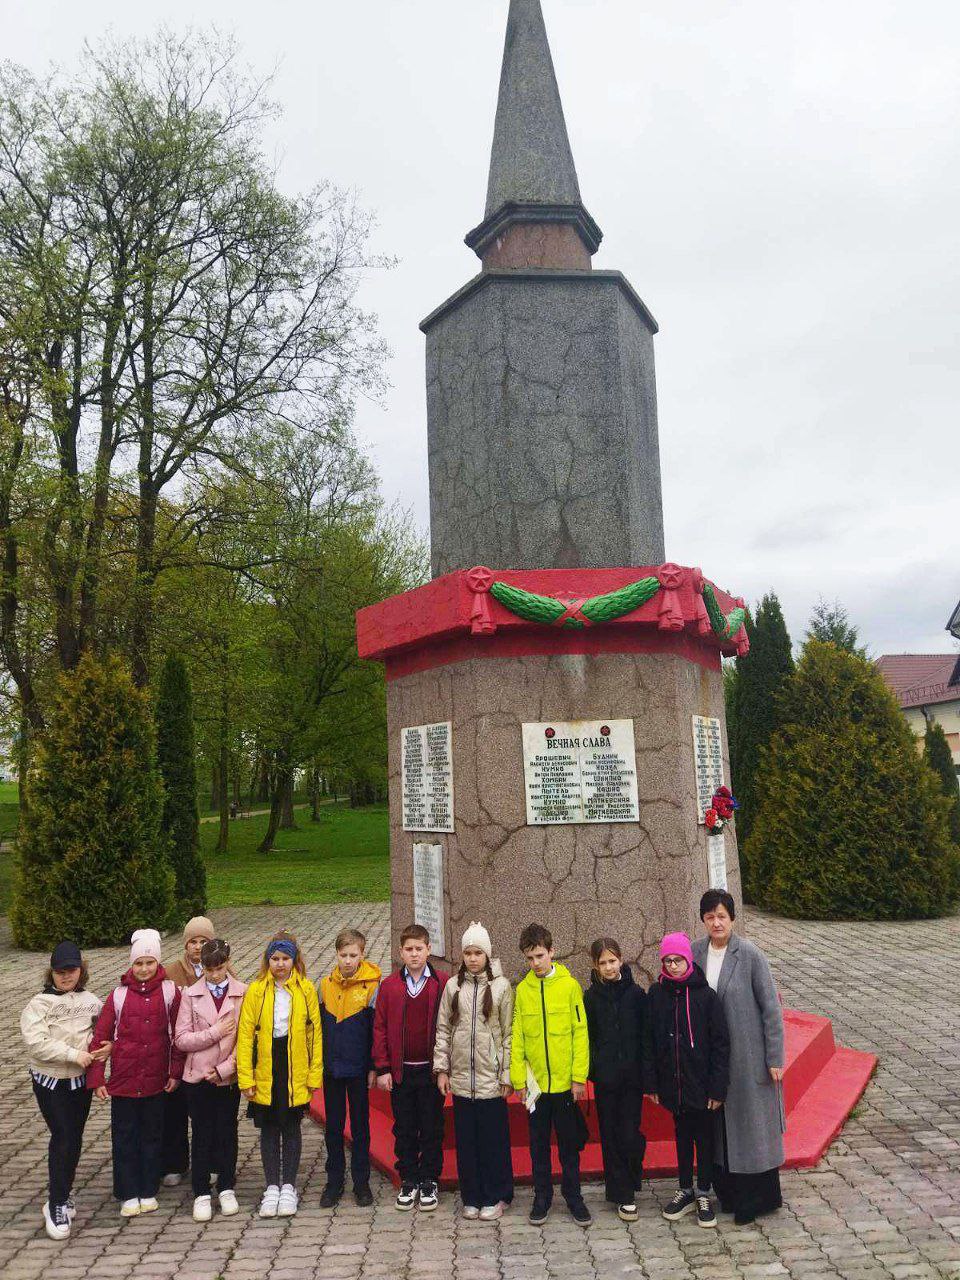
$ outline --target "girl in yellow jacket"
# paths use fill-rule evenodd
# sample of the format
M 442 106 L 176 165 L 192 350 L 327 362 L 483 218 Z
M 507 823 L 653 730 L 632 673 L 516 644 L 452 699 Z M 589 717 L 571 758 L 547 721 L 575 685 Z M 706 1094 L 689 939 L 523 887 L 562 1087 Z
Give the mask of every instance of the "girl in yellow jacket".
M 259 1212 L 261 1217 L 291 1216 L 297 1212 L 298 1200 L 295 1186 L 301 1154 L 301 1120 L 314 1090 L 322 1084 L 322 1052 L 320 1014 L 316 989 L 307 976 L 297 938 L 283 930 L 271 940 L 265 950 L 258 977 L 247 987 L 240 1015 L 237 1045 L 237 1072 L 239 1088 L 249 1100 L 248 1112 L 260 1132 L 260 1145 L 266 1185 Z

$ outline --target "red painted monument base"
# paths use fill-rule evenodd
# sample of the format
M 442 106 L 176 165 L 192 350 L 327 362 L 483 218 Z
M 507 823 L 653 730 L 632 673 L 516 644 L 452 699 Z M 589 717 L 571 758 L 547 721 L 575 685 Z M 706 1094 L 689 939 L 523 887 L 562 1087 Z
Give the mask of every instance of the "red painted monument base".
M 869 1082 L 878 1062 L 874 1055 L 836 1046 L 829 1019 L 795 1011 L 785 1010 L 786 1064 L 784 1087 L 787 1124 L 785 1137 L 786 1167 L 808 1167 L 816 1164 L 838 1133 Z M 644 1167 L 647 1176 L 664 1177 L 676 1174 L 676 1157 L 670 1117 L 662 1108 L 645 1104 L 643 1129 L 648 1141 Z M 373 1166 L 397 1183 L 394 1160 L 391 1108 L 388 1094 L 376 1089 L 371 1091 L 371 1158 Z M 519 1183 L 531 1182 L 527 1119 L 515 1097 L 508 1107 L 515 1179 Z M 586 1180 L 603 1176 L 595 1106 L 589 1100 L 585 1105 L 590 1137 L 581 1159 L 581 1171 Z M 447 1101 L 442 1186 L 451 1190 L 458 1184 L 451 1104 Z M 323 1091 L 317 1091 L 310 1107 L 311 1116 L 319 1125 L 324 1123 Z M 554 1170 L 559 1176 L 559 1166 L 554 1152 Z

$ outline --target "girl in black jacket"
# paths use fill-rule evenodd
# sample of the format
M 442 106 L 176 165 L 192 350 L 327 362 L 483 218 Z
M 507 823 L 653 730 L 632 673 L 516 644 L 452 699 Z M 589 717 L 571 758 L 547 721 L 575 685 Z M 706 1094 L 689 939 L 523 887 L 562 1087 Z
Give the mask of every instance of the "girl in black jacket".
M 594 1085 L 606 1187 L 606 1199 L 617 1205 L 620 1219 L 634 1222 L 638 1216 L 634 1191 L 640 1187 L 646 1141 L 640 1129 L 643 1097 L 643 1062 L 646 1033 L 646 993 L 634 983 L 629 967 L 623 964 L 621 948 L 615 939 L 602 936 L 591 945 L 592 980 L 584 995 L 590 1044 L 590 1079 Z
M 647 1073 L 656 1092 L 651 1095 L 674 1115 L 680 1189 L 662 1213 L 671 1222 L 696 1209 L 700 1227 L 714 1227 L 717 1221 L 710 1200 L 713 1165 L 714 1112 L 724 1103 L 729 1081 L 729 1036 L 722 1004 L 693 960 L 690 941 L 685 933 L 666 934 L 661 944 L 662 973 L 648 994 L 650 1064 Z M 696 1155 L 697 1183 L 696 1194 L 693 1185 L 694 1151 Z

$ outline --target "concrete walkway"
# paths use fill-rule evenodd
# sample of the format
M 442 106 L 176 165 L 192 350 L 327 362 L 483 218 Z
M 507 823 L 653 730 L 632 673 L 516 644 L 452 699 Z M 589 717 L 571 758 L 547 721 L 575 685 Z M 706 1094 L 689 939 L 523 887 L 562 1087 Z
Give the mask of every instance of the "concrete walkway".
M 520 1188 L 513 1210 L 498 1224 L 464 1223 L 453 1195 L 430 1217 L 395 1212 L 391 1186 L 374 1175 L 375 1207 L 360 1211 L 348 1196 L 335 1212 L 319 1210 L 324 1154 L 322 1130 L 305 1121 L 300 1213 L 293 1220 L 259 1220 L 254 1213 L 263 1184 L 252 1124 L 240 1119 L 239 1216 L 194 1224 L 189 1187 L 161 1191 L 161 1212 L 122 1223 L 112 1198 L 107 1107 L 94 1102 L 77 1184 L 78 1215 L 72 1238 L 63 1244 L 46 1240 L 39 1213 L 45 1193 L 45 1132 L 31 1094 L 18 1032 L 19 1011 L 38 985 L 45 957 L 13 952 L 5 922 L 0 922 L 0 1118 L 0 1275 L 5 1280 L 108 1280 L 112 1277 L 159 1280 L 358 1280 L 362 1277 L 395 1277 L 399 1280 L 602 1280 L 626 1276 L 660 1280 L 752 1280 L 775 1276 L 902 1280 L 912 1277 L 960 1277 L 960 988 L 954 977 L 960 952 L 960 919 L 897 925 L 805 925 L 750 913 L 746 929 L 771 958 L 786 1004 L 833 1017 L 838 1041 L 880 1054 L 879 1072 L 846 1129 L 817 1169 L 783 1174 L 785 1210 L 749 1228 L 736 1228 L 728 1217 L 711 1233 L 687 1219 L 670 1226 L 658 1214 L 673 1185 L 655 1182 L 641 1193 L 641 1220 L 630 1227 L 616 1220 L 595 1184 L 585 1191 L 596 1222 L 587 1232 L 575 1227 L 559 1201 L 542 1229 L 526 1224 L 531 1190 Z M 248 907 L 215 912 L 215 924 L 232 942 L 238 971 L 249 976 L 271 931 L 284 924 L 302 938 L 311 976 L 331 962 L 333 936 L 348 922 L 367 932 L 371 958 L 384 963 L 389 936 L 387 904 L 358 906 Z M 123 952 L 102 950 L 91 954 L 92 989 L 103 995 L 122 971 Z

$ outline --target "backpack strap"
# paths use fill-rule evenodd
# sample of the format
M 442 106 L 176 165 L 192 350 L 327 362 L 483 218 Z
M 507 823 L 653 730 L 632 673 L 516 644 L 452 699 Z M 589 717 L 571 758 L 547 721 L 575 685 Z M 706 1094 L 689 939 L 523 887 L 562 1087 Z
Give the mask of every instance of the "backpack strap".
M 172 980 L 164 979 L 162 985 L 162 989 L 165 1007 L 169 1021 L 171 1011 L 177 989 L 175 984 Z M 127 987 L 119 986 L 113 990 L 113 1000 L 115 1015 L 115 1023 L 119 1024 L 120 1019 L 127 995 Z
M 122 986 L 115 988 L 112 994 L 115 1016 L 115 1029 L 119 1024 L 121 1015 L 127 995 L 127 988 Z

